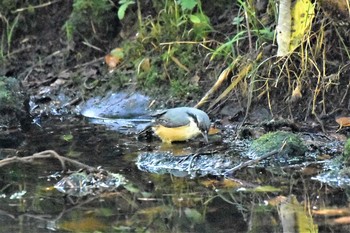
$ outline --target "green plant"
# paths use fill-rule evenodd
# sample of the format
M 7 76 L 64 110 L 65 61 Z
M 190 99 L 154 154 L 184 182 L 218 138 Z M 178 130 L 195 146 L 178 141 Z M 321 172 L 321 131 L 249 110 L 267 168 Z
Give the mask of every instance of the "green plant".
M 192 96 L 198 93 L 199 89 L 195 86 L 190 84 L 189 81 L 182 79 L 178 79 L 176 80 L 172 80 L 170 84 L 170 92 L 173 96 L 182 98 L 188 95 L 190 95 Z
M 0 17 L 3 23 L 3 27 L 4 29 L 2 32 L 1 38 L 0 53 L 0 59 L 2 59 L 6 56 L 9 56 L 11 49 L 12 39 L 14 31 L 14 30 L 18 24 L 18 23 L 20 15 L 19 13 L 14 19 L 13 22 L 9 22 L 7 18 L 1 14 L 0 13 Z
M 137 84 L 147 89 L 151 89 L 157 86 L 161 88 L 167 85 L 170 87 L 170 93 L 174 96 L 185 96 L 189 93 L 197 93 L 198 91 L 196 84 L 192 84 L 190 79 L 195 71 L 195 65 L 202 57 L 198 52 L 198 47 L 195 43 L 201 43 L 203 38 L 212 30 L 209 19 L 205 14 L 202 9 L 200 0 L 180 0 L 152 1 L 155 12 L 158 12 L 156 16 L 141 17 L 141 1 L 135 0 L 119 0 L 118 19 L 126 19 L 125 15 L 130 13 L 130 17 L 137 17 L 137 21 L 138 35 L 136 40 L 126 41 L 122 45 L 125 56 L 125 61 L 130 61 L 137 72 L 135 76 L 129 74 L 128 83 L 136 76 Z M 140 69 L 140 63 L 145 59 L 150 61 L 148 69 Z M 128 8 L 133 4 L 137 4 L 137 12 L 127 12 Z M 115 79 L 118 81 L 123 74 L 123 70 L 116 70 Z M 127 26 L 129 21 L 122 24 Z M 183 43 L 180 41 L 187 41 L 190 43 Z
M 66 35 L 66 37 L 68 42 L 72 42 L 73 41 L 74 27 L 73 23 L 70 21 L 66 21 L 63 27 L 64 27 Z
M 349 162 L 350 156 L 350 138 L 348 139 L 347 140 L 344 146 L 344 150 L 343 154 L 345 159 Z
M 240 42 L 245 43 L 248 39 L 250 49 L 252 46 L 253 36 L 255 41 L 255 50 L 257 50 L 263 42 L 272 41 L 274 36 L 274 30 L 264 25 L 264 23 L 258 18 L 252 5 L 252 1 L 248 1 L 238 0 L 237 2 L 240 8 L 238 16 L 235 17 L 232 22 L 232 25 L 236 26 L 236 32 L 234 37 L 225 43 L 216 48 L 213 52 L 211 59 L 213 59 L 218 56 L 227 57 L 231 56 L 233 60 L 237 57 L 234 47 L 234 45 L 239 45 Z
M 64 24 L 63 28 L 65 31 L 68 42 L 73 40 L 74 35 L 78 35 L 86 38 L 91 38 L 95 34 L 97 29 L 103 30 L 108 27 L 112 18 L 111 14 L 107 14 L 112 8 L 111 2 L 107 0 L 74 0 L 73 5 L 73 9 L 68 21 Z
M 120 6 L 119 7 L 117 14 L 119 19 L 122 20 L 124 18 L 125 14 L 126 11 L 129 6 L 135 4 L 135 1 L 131 0 L 120 0 L 119 3 Z

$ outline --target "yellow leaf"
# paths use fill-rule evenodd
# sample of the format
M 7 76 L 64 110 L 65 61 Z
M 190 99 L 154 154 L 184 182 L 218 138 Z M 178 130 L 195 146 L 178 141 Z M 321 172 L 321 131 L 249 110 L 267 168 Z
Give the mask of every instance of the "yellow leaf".
M 203 185 L 208 188 L 216 188 L 214 189 L 221 188 L 221 189 L 228 188 L 236 188 L 241 186 L 241 184 L 233 180 L 229 179 L 217 180 L 212 179 L 210 180 L 205 180 L 201 182 L 202 184 Z
M 62 229 L 75 232 L 91 232 L 99 230 L 103 230 L 108 226 L 106 225 L 96 218 L 92 217 L 86 217 L 88 218 L 74 219 L 62 222 L 59 226 Z
M 315 8 L 314 4 L 312 4 L 310 0 L 297 0 L 292 10 L 292 19 L 291 38 L 289 50 L 291 52 L 293 51 L 299 46 L 303 39 L 306 34 L 307 36 L 309 29 L 310 31 L 312 21 L 314 17 L 314 8 Z
M 215 84 L 211 88 L 205 95 L 196 105 L 195 107 L 197 108 L 201 106 L 208 101 L 209 96 L 215 92 L 222 84 L 227 78 L 229 74 L 232 70 L 233 66 L 230 66 L 223 70 Z
M 290 100 L 291 102 L 295 102 L 300 99 L 302 98 L 301 88 L 300 85 L 297 85 L 295 89 L 293 90 L 292 95 Z

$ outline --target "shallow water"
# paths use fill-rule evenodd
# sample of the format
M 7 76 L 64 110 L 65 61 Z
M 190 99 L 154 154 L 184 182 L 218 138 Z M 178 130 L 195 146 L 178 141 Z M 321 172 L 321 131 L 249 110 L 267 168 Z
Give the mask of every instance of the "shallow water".
M 226 141 L 217 136 L 210 139 L 209 145 L 205 145 L 200 142 L 178 143 L 169 148 L 163 145 L 157 140 L 138 139 L 134 132 L 116 131 L 101 125 L 93 124 L 79 117 L 66 119 L 62 118 L 42 120 L 41 126 L 33 125 L 31 131 L 26 133 L 26 139 L 19 148 L 2 149 L 2 154 L 16 154 L 20 156 L 26 156 L 45 150 L 54 150 L 60 155 L 69 157 L 93 167 L 101 166 L 105 170 L 123 175 L 130 183 L 130 187 L 83 197 L 66 196 L 52 187 L 62 178 L 60 163 L 54 159 L 36 160 L 27 164 L 19 163 L 2 167 L 1 172 L 0 232 L 302 232 L 306 229 L 311 232 L 349 232 L 350 225 L 335 223 L 336 217 L 345 217 L 349 215 L 347 190 L 329 187 L 311 178 L 321 171 L 320 164 L 314 163 L 308 166 L 296 165 L 285 167 L 262 167 L 251 166 L 226 177 L 208 174 L 200 176 L 168 170 L 157 174 L 138 169 L 137 162 L 144 153 L 158 155 L 167 151 L 180 156 L 177 165 L 185 160 L 187 154 L 211 152 L 205 156 L 220 154 L 239 157 Z M 344 209 L 343 214 L 333 215 L 321 215 L 311 212 L 323 208 Z M 77 169 L 69 166 L 70 170 Z

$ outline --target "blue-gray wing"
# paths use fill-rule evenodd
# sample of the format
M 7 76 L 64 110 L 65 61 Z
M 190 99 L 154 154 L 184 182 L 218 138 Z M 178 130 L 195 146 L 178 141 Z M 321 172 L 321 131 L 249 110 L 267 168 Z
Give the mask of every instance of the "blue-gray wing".
M 163 112 L 157 115 L 155 120 L 155 124 L 160 124 L 166 127 L 173 128 L 183 126 L 189 124 L 190 122 L 187 112 L 177 108 L 173 109 L 166 110 Z

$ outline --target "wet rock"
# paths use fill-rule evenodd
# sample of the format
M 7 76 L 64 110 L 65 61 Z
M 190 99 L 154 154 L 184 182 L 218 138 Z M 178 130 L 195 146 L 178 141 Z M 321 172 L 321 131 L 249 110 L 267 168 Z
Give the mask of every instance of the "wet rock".
M 122 92 L 120 93 L 114 93 L 107 96 L 103 98 L 99 97 L 95 97 L 88 100 L 81 107 L 81 114 L 89 119 L 92 123 L 105 125 L 113 130 L 128 134 L 129 133 L 135 133 L 140 131 L 148 125 L 151 120 L 149 116 L 149 112 L 148 107 L 150 102 L 150 98 L 146 96 L 139 93 L 133 93 L 131 94 Z
M 88 100 L 86 102 L 81 108 L 81 113 L 83 116 L 95 118 L 133 118 L 139 116 L 145 115 L 149 113 L 147 109 L 149 104 L 149 97 L 143 95 L 139 93 L 134 93 L 130 94 L 122 92 L 120 93 L 114 93 L 107 96 L 103 98 L 99 97 L 95 97 Z
M 236 162 L 233 161 L 231 156 L 227 156 L 220 154 L 190 154 L 186 156 L 175 156 L 169 152 L 147 152 L 139 154 L 136 164 L 140 170 L 145 171 L 152 173 L 159 174 L 164 174 L 169 173 L 175 176 L 180 177 L 193 177 L 209 175 L 225 175 L 225 172 L 232 168 Z
M 58 191 L 71 196 L 81 197 L 89 195 L 95 195 L 102 192 L 107 191 L 115 191 L 119 187 L 125 185 L 127 181 L 124 176 L 114 173 L 110 173 L 106 171 L 102 171 L 94 173 L 88 173 L 84 171 L 80 171 L 82 172 L 77 172 L 73 173 L 66 177 L 62 179 L 54 186 Z
M 17 79 L 10 77 L 2 76 L 0 79 L 0 147 L 14 147 L 19 145 L 23 141 L 24 137 L 22 132 L 28 129 L 31 123 L 31 121 L 28 109 L 28 99 L 23 93 L 19 82 Z
M 47 92 L 46 93 L 42 92 L 38 93 L 38 95 L 32 96 L 30 98 L 30 112 L 33 116 L 37 116 L 40 117 L 48 115 L 59 116 L 70 113 L 70 103 L 72 100 L 69 96 L 63 93 L 58 93 L 58 94 L 51 92 L 50 88 L 46 88 Z
M 325 171 L 312 178 L 312 179 L 317 180 L 323 183 L 325 183 L 333 187 L 348 188 L 349 188 L 350 184 L 350 164 L 349 160 L 350 152 L 350 139 L 348 139 L 345 144 L 344 146 L 344 150 L 342 154 L 340 154 L 332 159 L 325 162 L 324 167 L 323 167 Z
M 304 156 L 307 149 L 302 140 L 298 135 L 290 132 L 282 131 L 275 131 L 277 132 L 272 132 L 265 134 L 252 142 L 251 146 L 247 155 L 248 157 L 253 159 L 258 158 L 270 152 L 275 150 L 280 151 L 278 155 L 278 159 L 284 162 L 289 163 L 293 160 L 299 160 L 299 156 Z
M 324 172 L 320 174 L 315 177 L 312 178 L 315 180 L 317 180 L 323 183 L 325 183 L 333 187 L 348 188 L 350 185 L 350 169 L 349 167 L 339 168 L 339 167 L 332 170 Z
M 348 162 L 350 158 L 350 137 L 346 142 L 344 148 L 344 153 L 343 151 L 344 156 Z

